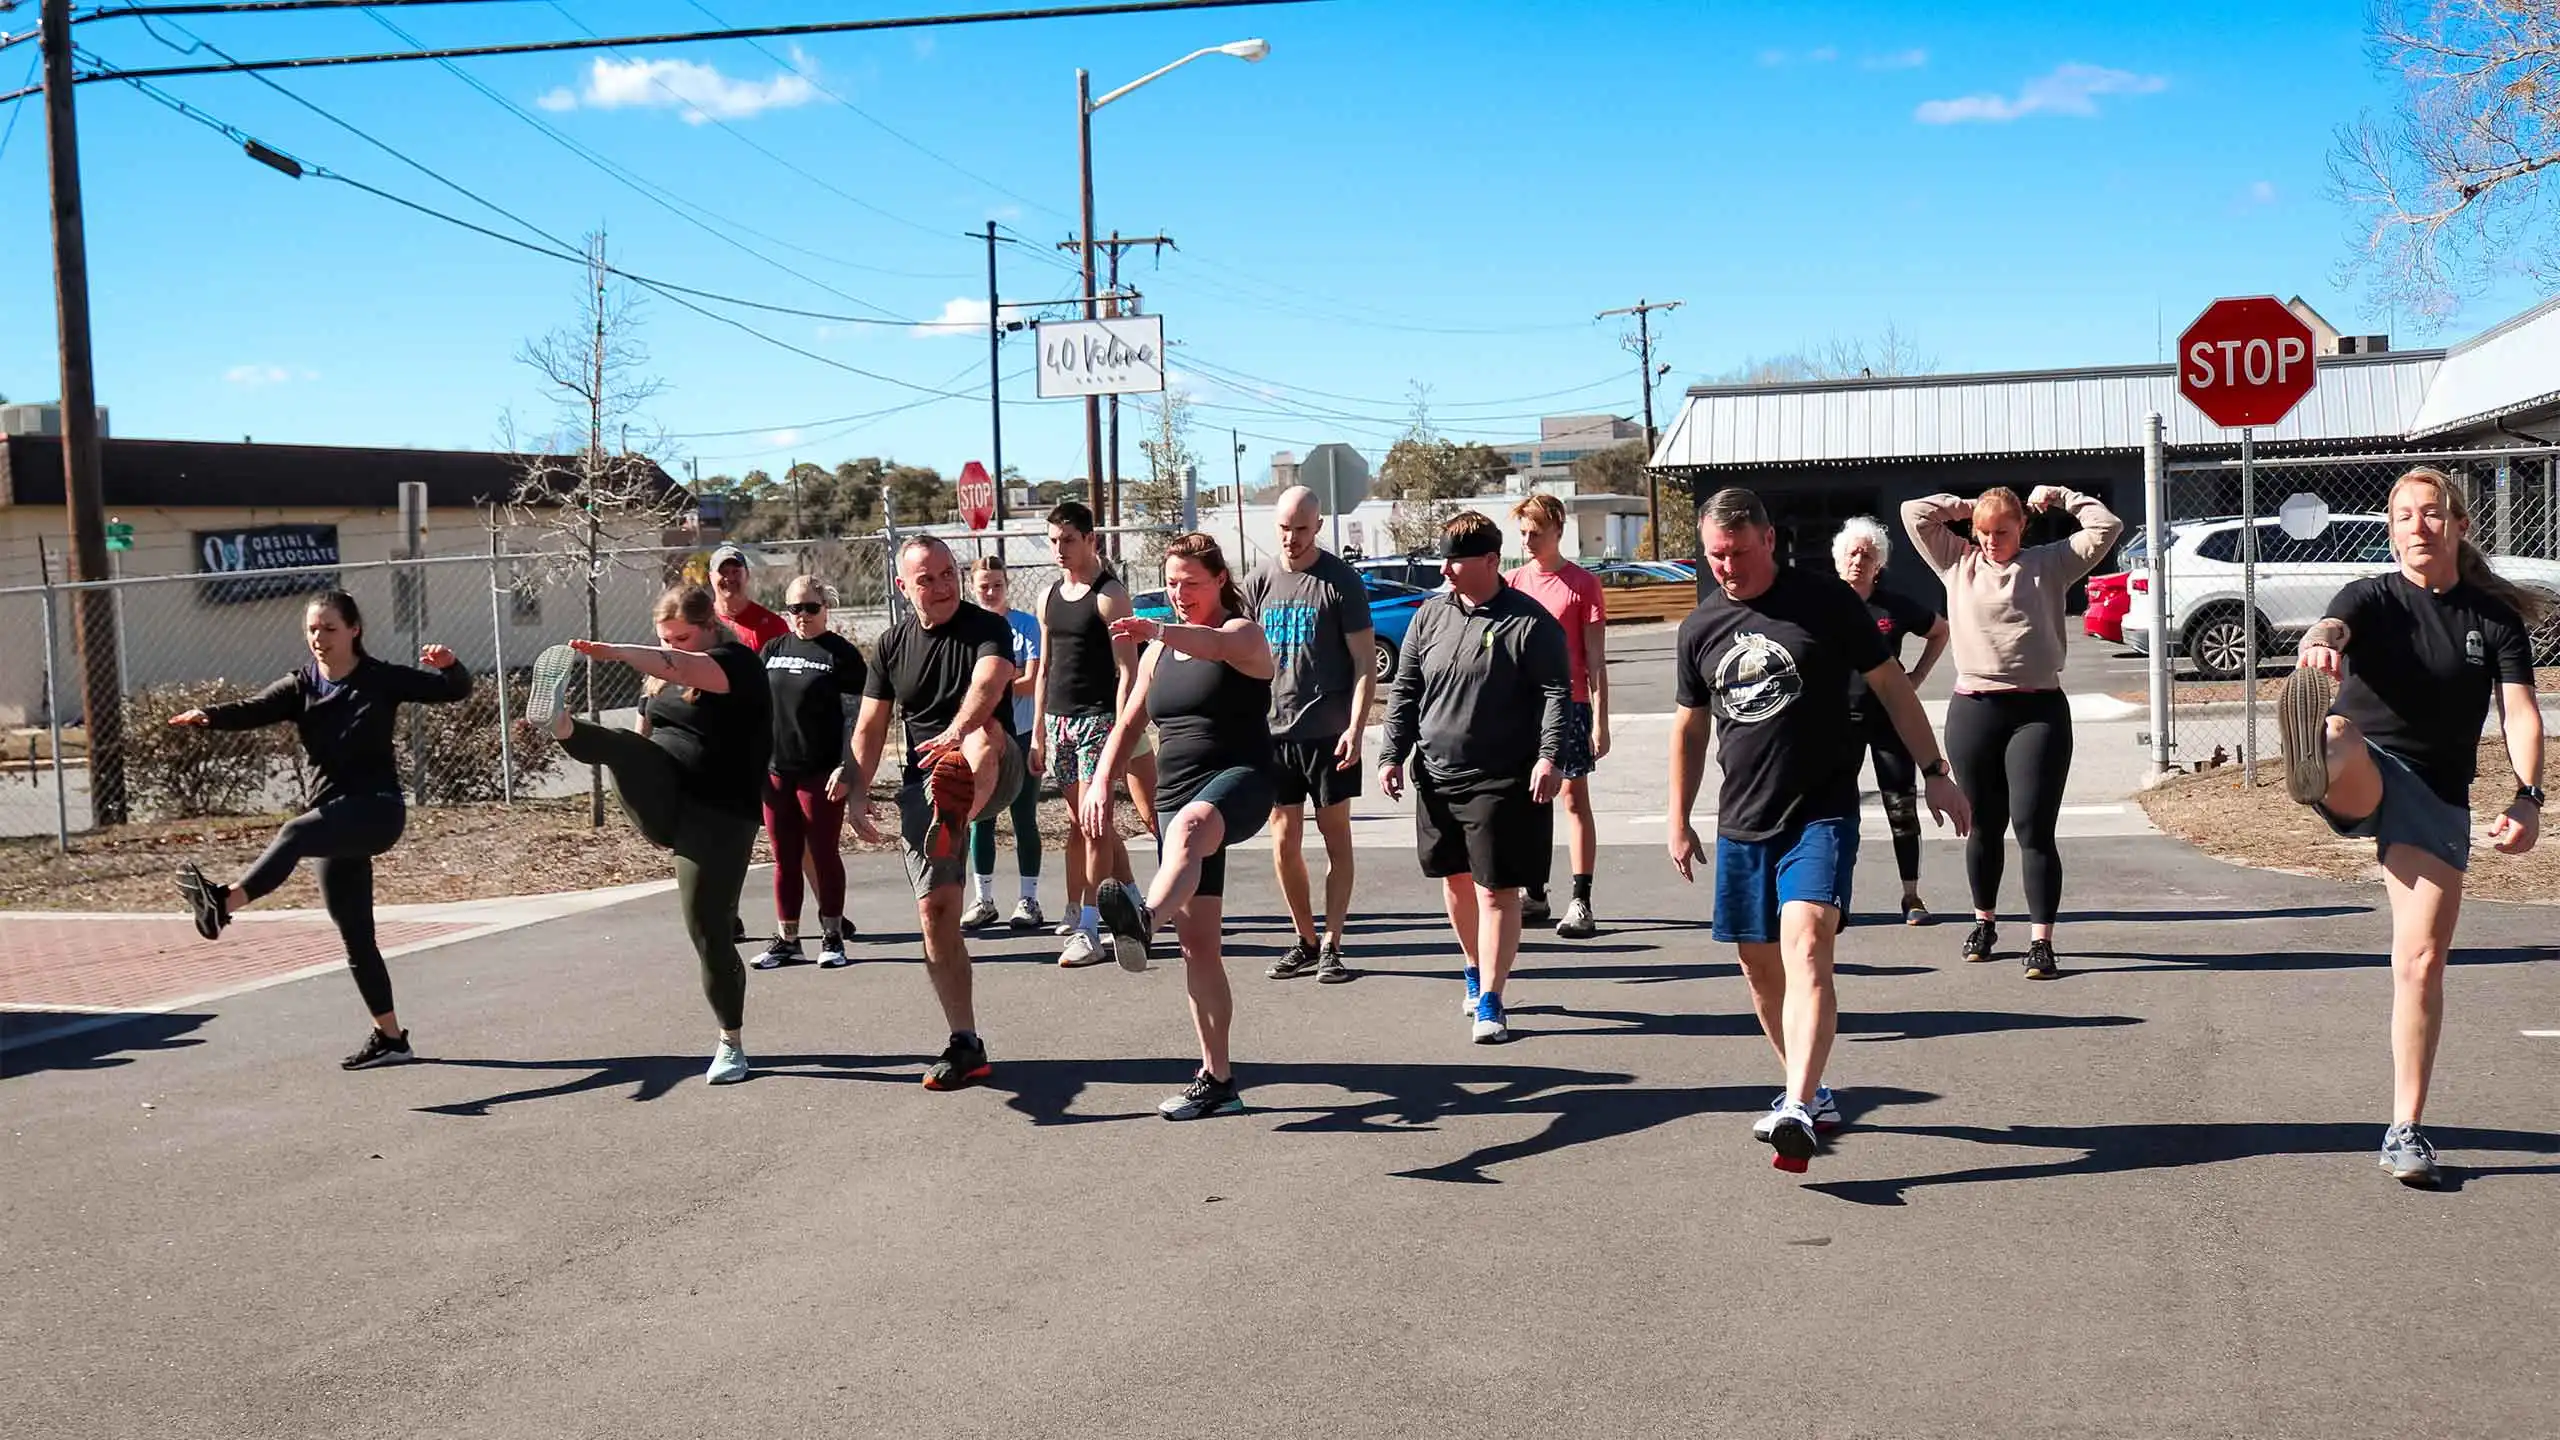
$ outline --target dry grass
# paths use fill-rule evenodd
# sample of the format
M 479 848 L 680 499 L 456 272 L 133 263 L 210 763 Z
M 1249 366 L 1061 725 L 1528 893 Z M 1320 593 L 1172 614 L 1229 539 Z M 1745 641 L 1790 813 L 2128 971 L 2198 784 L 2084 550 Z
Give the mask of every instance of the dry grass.
M 2359 883 L 2379 883 L 2372 841 L 2337 836 L 2309 808 L 2292 803 L 2284 788 L 2281 761 L 2261 763 L 2259 787 L 2244 790 L 2237 765 L 2173 779 L 2139 797 L 2154 825 L 2220 859 L 2248 866 Z M 2493 735 L 2481 744 L 2478 781 L 2473 788 L 2475 839 L 2465 895 L 2485 899 L 2560 904 L 2560 842 L 2546 828 L 2535 850 L 2523 856 L 2504 855 L 2487 846 L 2481 832 L 2506 808 L 2512 789 L 2511 772 L 2502 741 Z
M 638 836 L 609 796 L 604 827 L 592 828 L 586 799 L 521 802 L 515 806 L 412 807 L 404 839 L 375 869 L 379 903 L 443 902 L 597 888 L 671 877 L 670 859 Z M 192 860 L 217 879 L 235 875 L 266 847 L 282 815 L 139 824 L 76 837 L 68 857 L 57 852 L 53 838 L 0 840 L 0 909 L 161 911 L 178 905 L 172 877 L 178 865 Z M 1055 873 L 1067 823 L 1063 805 L 1051 799 L 1040 810 L 1047 867 Z M 274 907 L 319 907 L 320 899 L 308 866 L 264 904 Z M 999 874 L 1012 874 L 1010 822 L 999 818 Z M 894 831 L 894 802 L 886 788 L 877 789 L 881 822 Z M 842 847 L 847 854 L 887 850 L 858 841 L 847 827 Z M 1120 811 L 1123 833 L 1137 833 L 1135 815 L 1123 800 Z M 759 837 L 757 863 L 770 862 L 769 845 Z

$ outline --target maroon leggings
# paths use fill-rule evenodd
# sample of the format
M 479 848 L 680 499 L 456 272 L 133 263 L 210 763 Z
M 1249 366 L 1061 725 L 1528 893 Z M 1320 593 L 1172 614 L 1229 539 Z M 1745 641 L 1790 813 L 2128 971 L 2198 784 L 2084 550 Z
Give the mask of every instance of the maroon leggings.
M 826 797 L 827 776 L 768 776 L 764 792 L 764 818 L 775 856 L 774 885 L 778 917 L 789 921 L 798 919 L 803 899 L 803 858 L 805 853 L 816 878 L 819 914 L 823 917 L 842 917 L 847 882 L 839 845 L 846 803 Z

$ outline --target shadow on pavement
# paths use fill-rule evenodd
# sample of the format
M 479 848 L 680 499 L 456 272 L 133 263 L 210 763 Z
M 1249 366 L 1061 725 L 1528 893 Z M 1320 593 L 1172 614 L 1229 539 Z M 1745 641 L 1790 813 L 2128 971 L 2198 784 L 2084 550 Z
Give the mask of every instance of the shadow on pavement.
M 2123 973 L 2177 973 L 2220 970 L 2240 972 L 2280 972 L 2332 969 L 2387 969 L 2390 961 L 2386 947 L 2352 954 L 2323 951 L 2216 954 L 2137 954 L 2121 952 L 2091 952 L 2082 957 L 2064 957 L 2064 980 L 2076 974 Z M 2560 960 L 2560 947 L 2534 946 L 2465 949 L 2457 946 L 2446 962 L 2453 966 L 2518 964 Z M 2138 962 L 2118 965 L 2089 965 L 2076 960 L 2100 960 Z M 2387 935 L 2376 938 L 2387 947 Z
M 2232 922 L 2277 919 L 2313 919 L 2377 913 L 2378 906 L 2365 904 L 2282 907 L 2269 909 L 2108 910 L 2062 911 L 2056 919 L 2061 924 L 2104 923 L 2148 924 L 2197 921 Z
M 416 1107 L 419 1113 L 485 1118 L 496 1107 L 626 1086 L 632 1089 L 627 1098 L 635 1103 L 660 1099 L 684 1082 L 702 1084 L 708 1055 L 653 1055 L 550 1060 L 513 1060 L 422 1057 L 417 1064 L 445 1068 L 539 1074 L 576 1071 L 555 1083 L 531 1086 L 479 1099 Z M 915 1084 L 929 1058 L 920 1056 L 776 1055 L 754 1057 L 754 1073 L 745 1084 L 771 1079 L 828 1079 Z
M 2277 1155 L 2353 1155 L 2369 1167 L 2382 1135 L 2382 1124 L 2208 1122 L 2060 1127 L 1888 1126 L 1863 1127 L 1874 1133 L 1960 1140 L 1992 1147 L 2025 1147 L 2078 1152 L 2069 1158 L 1967 1169 L 1905 1178 L 1813 1183 L 1805 1187 L 1852 1203 L 1875 1206 L 1904 1206 L 1911 1191 L 1924 1188 L 2169 1169 Z M 2428 1127 L 2427 1134 L 2442 1153 L 2483 1151 L 2560 1155 L 2560 1135 L 2523 1131 Z M 2442 1188 L 2458 1191 L 2466 1180 L 2505 1175 L 2560 1174 L 2560 1165 L 2468 1167 L 2448 1158 Z
M 205 1042 L 192 1033 L 214 1018 L 211 1014 L 132 1012 L 99 1013 L 36 1010 L 0 1012 L 0 1079 L 53 1070 L 96 1070 L 132 1064 L 136 1053 L 192 1047 Z
M 1837 1029 L 1843 1041 L 1869 1042 L 1937 1038 L 2034 1030 L 2060 1030 L 2127 1027 L 2146 1023 L 2138 1017 L 2119 1015 L 2052 1015 L 1991 1011 L 1935 1010 L 1865 1012 L 1843 1010 Z M 1512 1025 L 1516 1039 L 1559 1036 L 1665 1036 L 1695 1038 L 1750 1038 L 1760 1036 L 1759 1024 L 1751 1013 L 1672 1014 L 1578 1009 L 1564 1006 L 1526 1005 L 1509 1010 L 1512 1018 L 1556 1016 L 1603 1023 L 1562 1027 Z

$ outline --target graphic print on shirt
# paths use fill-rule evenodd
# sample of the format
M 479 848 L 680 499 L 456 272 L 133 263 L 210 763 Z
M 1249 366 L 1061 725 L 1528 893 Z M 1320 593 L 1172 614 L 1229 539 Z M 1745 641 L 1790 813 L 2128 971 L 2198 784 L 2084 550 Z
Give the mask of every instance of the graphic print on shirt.
M 1793 657 L 1778 643 L 1755 631 L 1740 634 L 1717 666 L 1715 691 L 1716 711 L 1721 720 L 1739 723 L 1753 723 L 1773 718 L 1786 710 L 1802 695 L 1805 683 Z
M 2473 665 L 2484 665 L 2486 661 L 2484 636 L 2478 629 L 2468 631 L 2465 640 L 2466 662 Z
M 1293 602 L 1267 603 L 1259 613 L 1259 620 L 1272 651 L 1278 668 L 1288 670 L 1303 662 L 1311 650 L 1318 630 L 1320 610 L 1314 602 Z

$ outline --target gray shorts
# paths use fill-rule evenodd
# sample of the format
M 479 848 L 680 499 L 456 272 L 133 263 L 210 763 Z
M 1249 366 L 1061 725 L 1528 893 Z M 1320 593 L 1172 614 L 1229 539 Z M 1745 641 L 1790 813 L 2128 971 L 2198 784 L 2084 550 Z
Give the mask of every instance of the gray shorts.
M 2471 844 L 2471 817 L 2468 808 L 2447 803 L 2401 758 L 2368 740 L 2367 747 L 2381 777 L 2381 800 L 2372 814 L 2352 820 L 2340 817 L 2320 804 L 2313 807 L 2339 836 L 2375 839 L 2378 862 L 2395 843 L 2409 845 L 2442 859 L 2458 872 L 2466 871 Z
M 961 886 L 969 867 L 969 849 L 965 839 L 954 847 L 952 856 L 940 860 L 929 855 L 928 842 L 933 820 L 932 807 L 922 778 L 908 780 L 898 793 L 901 852 L 915 899 L 924 900 L 936 889 Z M 1026 757 L 1021 745 L 1008 736 L 1003 743 L 995 796 L 977 812 L 981 815 L 994 815 L 1010 806 L 1028 780 Z

